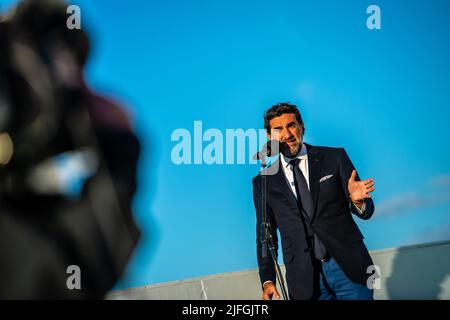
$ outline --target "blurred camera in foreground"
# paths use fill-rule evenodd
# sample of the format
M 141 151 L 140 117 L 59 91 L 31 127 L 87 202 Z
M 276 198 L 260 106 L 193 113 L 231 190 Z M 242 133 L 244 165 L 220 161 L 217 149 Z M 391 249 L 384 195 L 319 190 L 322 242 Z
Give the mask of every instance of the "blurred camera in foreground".
M 139 142 L 123 109 L 112 101 L 93 92 L 85 83 L 83 70 L 89 54 L 89 39 L 82 29 L 69 30 L 66 25 L 68 4 L 54 0 L 31 0 L 21 2 L 10 12 L 1 15 L 0 30 L 0 298 L 15 299 L 101 299 L 116 283 L 123 273 L 139 238 L 139 231 L 133 219 L 131 205 L 136 188 L 136 169 L 139 153 Z

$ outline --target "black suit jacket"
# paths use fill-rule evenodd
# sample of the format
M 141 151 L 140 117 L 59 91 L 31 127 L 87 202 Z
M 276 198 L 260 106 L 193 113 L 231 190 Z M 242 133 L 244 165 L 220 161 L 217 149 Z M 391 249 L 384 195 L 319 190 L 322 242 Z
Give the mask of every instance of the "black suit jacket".
M 267 195 L 267 214 L 275 244 L 278 249 L 278 240 L 276 229 L 280 231 L 284 262 L 286 269 L 286 280 L 290 297 L 294 299 L 313 299 L 318 296 L 319 274 L 320 266 L 313 253 L 311 231 L 313 230 L 323 242 L 328 252 L 335 260 L 349 279 L 356 283 L 366 285 L 366 280 L 371 274 L 367 274 L 367 267 L 374 264 L 363 241 L 364 238 L 352 217 L 352 213 L 362 219 L 366 220 L 370 218 L 374 211 L 374 205 L 372 199 L 365 199 L 366 207 L 362 216 L 350 201 L 347 184 L 354 166 L 343 148 L 319 147 L 306 144 L 308 156 L 309 178 L 309 184 L 313 202 L 313 213 L 312 218 L 308 219 L 301 214 L 295 197 L 287 181 L 279 160 L 271 166 L 279 169 L 274 175 L 266 175 Z M 261 259 L 261 245 L 260 238 L 262 218 L 262 175 L 253 178 L 253 195 L 257 218 L 257 253 L 260 279 L 262 283 L 269 280 L 275 283 L 276 277 L 273 262 L 269 255 L 266 259 Z M 321 177 L 332 175 L 332 177 L 320 182 Z

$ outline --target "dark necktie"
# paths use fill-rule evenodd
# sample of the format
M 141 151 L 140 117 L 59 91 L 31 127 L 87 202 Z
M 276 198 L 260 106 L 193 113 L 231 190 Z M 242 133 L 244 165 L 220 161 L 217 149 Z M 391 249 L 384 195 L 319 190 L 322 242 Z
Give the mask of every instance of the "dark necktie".
M 300 208 L 303 208 L 303 210 L 309 218 L 311 218 L 313 209 L 312 204 L 312 198 L 305 178 L 302 172 L 299 167 L 300 159 L 294 159 L 289 162 L 294 173 L 294 182 L 297 194 L 297 199 Z M 327 252 L 325 247 L 322 241 L 318 237 L 314 231 L 313 248 L 314 246 L 314 254 L 317 259 L 322 260 L 326 256 Z
M 297 196 L 297 200 L 307 215 L 311 218 L 312 212 L 312 201 L 311 197 L 306 180 L 302 172 L 299 167 L 300 159 L 292 159 L 289 163 L 294 174 L 294 183 L 296 188 Z

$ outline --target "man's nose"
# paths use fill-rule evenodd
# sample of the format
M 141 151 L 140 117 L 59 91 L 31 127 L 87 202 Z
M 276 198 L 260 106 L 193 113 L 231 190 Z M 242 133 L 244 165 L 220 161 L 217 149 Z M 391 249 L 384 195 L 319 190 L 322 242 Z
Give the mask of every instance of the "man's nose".
M 292 136 L 291 132 L 288 130 L 283 130 L 283 139 L 281 140 L 287 140 L 291 138 Z

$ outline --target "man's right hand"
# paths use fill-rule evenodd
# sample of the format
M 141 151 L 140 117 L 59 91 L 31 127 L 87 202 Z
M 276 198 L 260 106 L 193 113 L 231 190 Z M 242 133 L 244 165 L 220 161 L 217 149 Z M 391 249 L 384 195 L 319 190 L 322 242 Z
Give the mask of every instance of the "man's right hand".
M 276 287 L 272 281 L 268 281 L 270 282 L 265 283 L 263 289 L 263 300 L 271 300 L 274 294 L 276 299 L 280 299 L 280 296 L 276 288 Z

